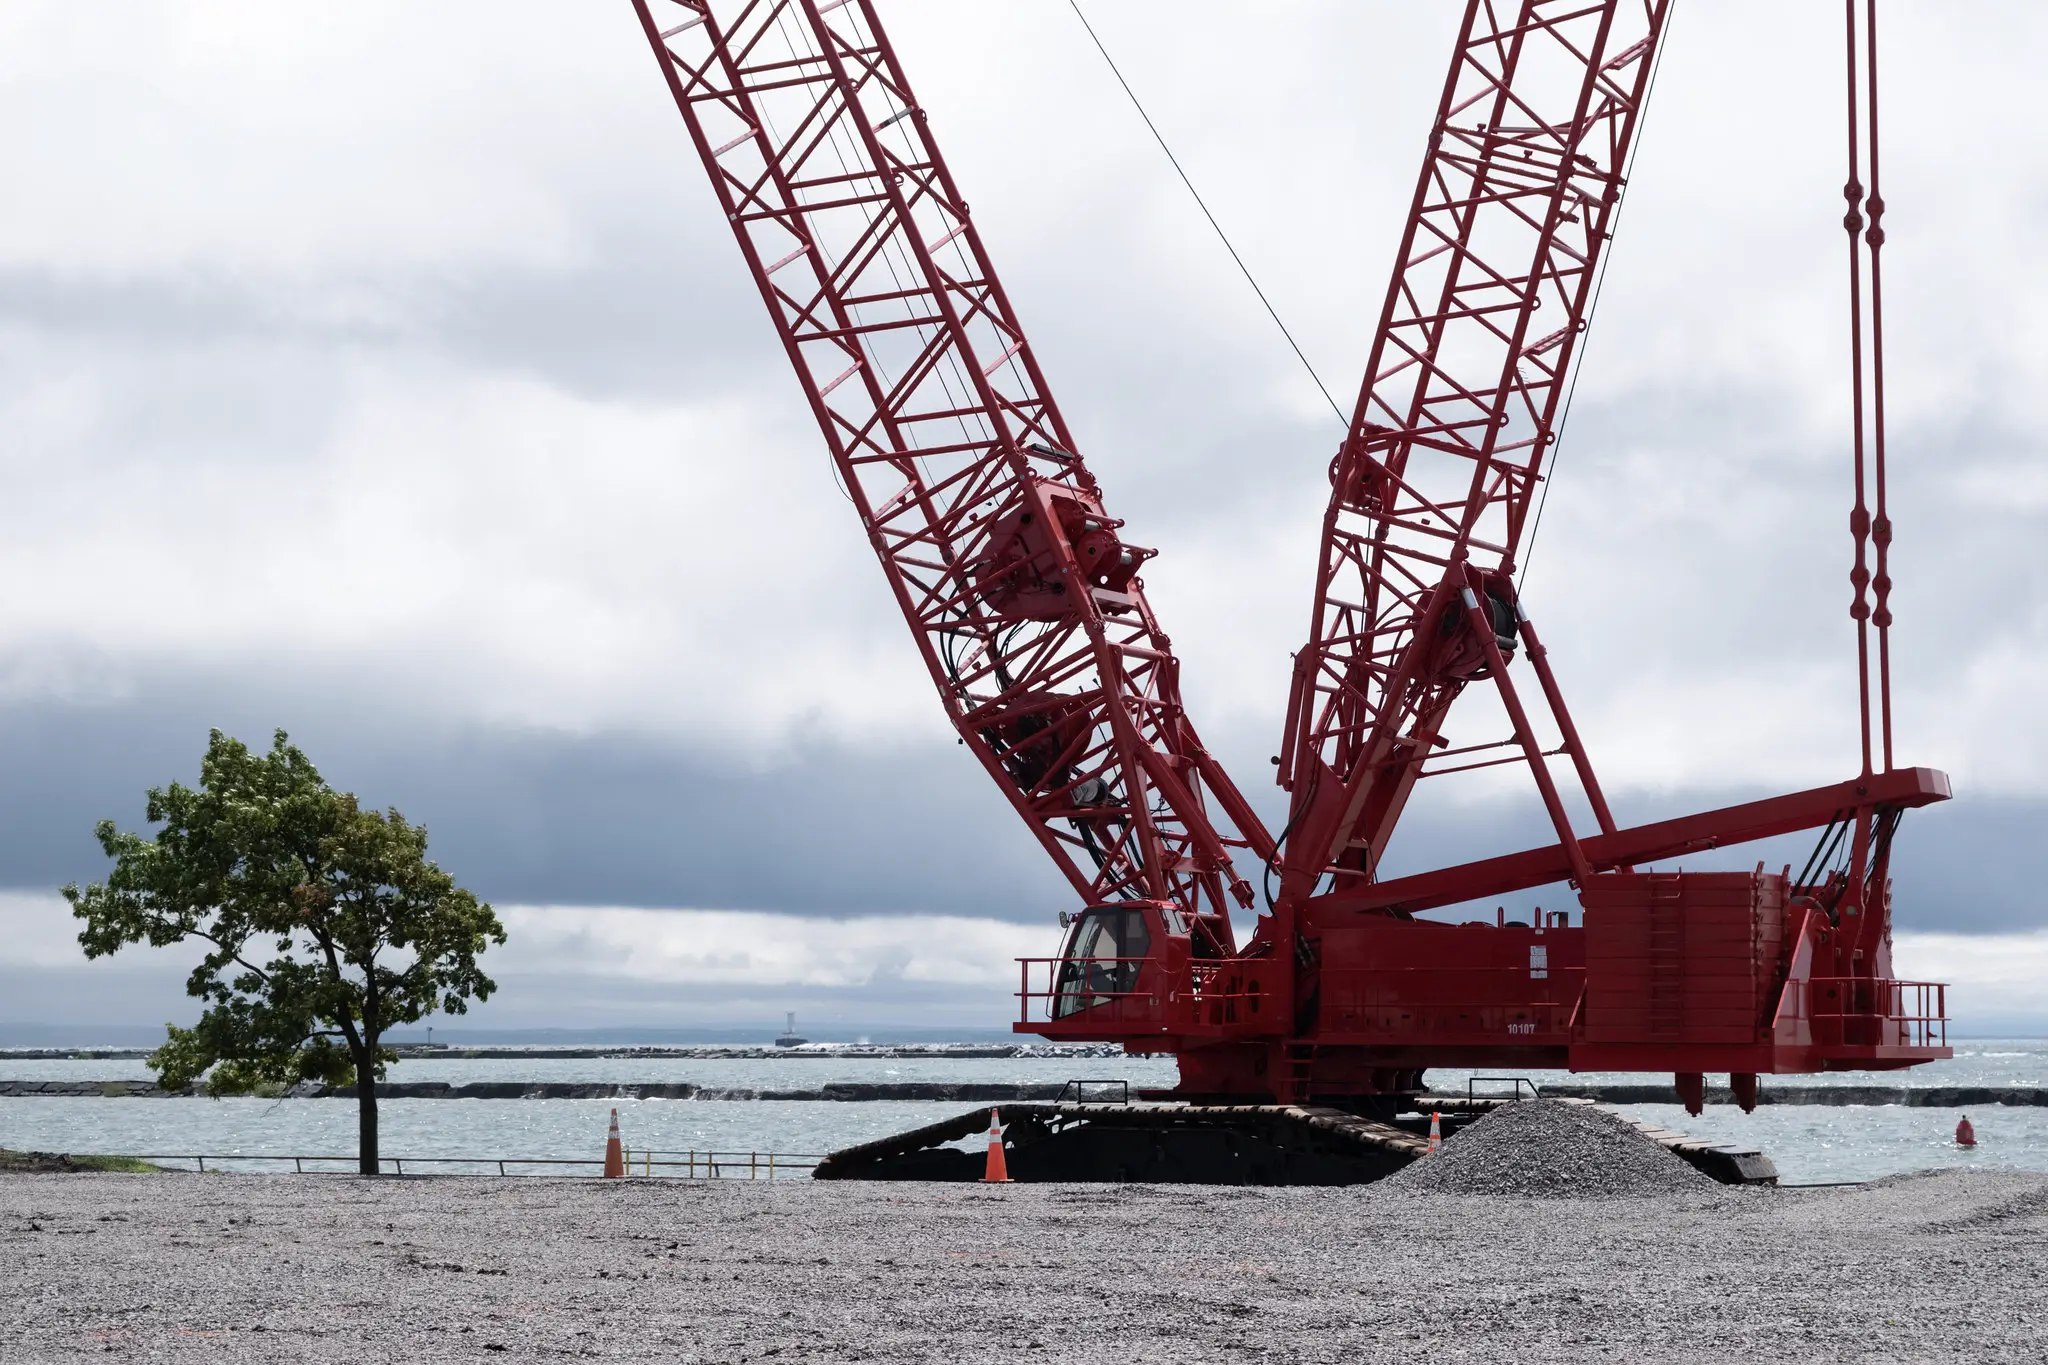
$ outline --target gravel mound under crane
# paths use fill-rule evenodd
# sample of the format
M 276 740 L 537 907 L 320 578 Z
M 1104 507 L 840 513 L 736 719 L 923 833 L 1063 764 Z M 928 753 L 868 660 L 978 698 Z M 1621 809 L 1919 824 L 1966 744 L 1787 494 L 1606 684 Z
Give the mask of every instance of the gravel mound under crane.
M 1557 1100 L 1534 1100 L 1505 1105 L 1464 1130 L 1435 1156 L 1413 1163 L 1383 1181 L 1387 1188 L 1419 1193 L 1564 1198 L 1606 1198 L 1704 1192 L 1715 1187 L 1715 1182 L 1616 1115 L 1589 1104 Z

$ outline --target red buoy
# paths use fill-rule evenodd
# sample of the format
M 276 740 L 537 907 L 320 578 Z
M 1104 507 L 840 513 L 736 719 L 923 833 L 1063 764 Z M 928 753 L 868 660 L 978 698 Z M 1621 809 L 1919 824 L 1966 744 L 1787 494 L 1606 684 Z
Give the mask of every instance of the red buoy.
M 1976 1143 L 1974 1128 L 1966 1116 L 1959 1120 L 1955 1134 L 1955 1144 L 1961 1147 L 1974 1147 Z

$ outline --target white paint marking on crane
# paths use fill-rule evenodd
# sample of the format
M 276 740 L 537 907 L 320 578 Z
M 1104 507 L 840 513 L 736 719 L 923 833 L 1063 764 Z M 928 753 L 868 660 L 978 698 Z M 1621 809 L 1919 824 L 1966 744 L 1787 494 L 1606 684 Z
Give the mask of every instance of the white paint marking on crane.
M 1024 348 L 1024 342 L 1021 337 L 1008 348 L 995 360 L 981 370 L 982 377 L 986 378 Z
M 906 484 L 881 505 L 876 511 L 875 516 L 877 521 L 885 521 L 903 506 L 909 503 L 918 493 L 919 485 L 914 481 Z
M 826 396 L 862 368 L 861 360 L 856 360 L 820 390 L 820 398 Z
M 755 136 L 755 129 L 749 129 L 711 151 L 711 157 L 715 159 L 730 150 L 751 139 Z

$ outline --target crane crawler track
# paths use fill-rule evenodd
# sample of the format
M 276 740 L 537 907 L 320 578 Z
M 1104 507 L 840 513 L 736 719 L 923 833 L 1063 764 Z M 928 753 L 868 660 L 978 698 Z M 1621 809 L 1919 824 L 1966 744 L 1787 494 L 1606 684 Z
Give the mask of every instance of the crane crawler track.
M 1428 1114 L 1436 1111 L 1448 1136 L 1508 1101 L 1422 1096 L 1407 1114 L 1387 1123 L 1329 1107 L 1289 1105 L 1211 1105 L 1021 1104 L 1005 1107 L 1004 1153 L 1010 1176 L 1019 1182 L 1074 1182 L 1326 1185 L 1369 1184 L 1427 1155 Z M 814 1170 L 815 1179 L 975 1181 L 984 1171 L 983 1154 L 946 1145 L 987 1131 L 990 1111 L 977 1108 L 950 1119 L 832 1153 Z M 1627 1120 L 1656 1143 L 1723 1184 L 1775 1184 L 1775 1166 L 1761 1153 Z

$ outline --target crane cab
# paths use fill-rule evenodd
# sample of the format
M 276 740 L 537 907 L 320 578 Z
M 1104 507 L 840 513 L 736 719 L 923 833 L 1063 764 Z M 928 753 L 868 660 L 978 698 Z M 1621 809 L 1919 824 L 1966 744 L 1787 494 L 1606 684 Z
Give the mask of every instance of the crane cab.
M 1217 1035 L 1260 1020 L 1262 998 L 1259 964 L 1232 956 L 1222 929 L 1162 902 L 1133 900 L 1091 906 L 1071 918 L 1058 958 L 1021 959 L 1020 1017 L 1014 1030 L 1063 1040 L 1120 1042 L 1136 1050 L 1155 1050 L 1170 1038 Z
M 1181 992 L 1176 985 L 1187 975 L 1188 934 L 1172 930 L 1179 917 L 1169 906 L 1149 901 L 1124 901 L 1087 907 L 1070 918 L 1058 957 L 1021 959 L 1020 1017 L 1016 1030 L 1062 1039 L 1114 1041 L 1168 1031 L 1168 1011 Z
M 1090 907 L 1072 920 L 1057 966 L 1050 1005 L 1051 1018 L 1058 1020 L 1139 997 L 1138 984 L 1151 964 L 1150 951 L 1155 940 L 1154 927 L 1163 918 L 1156 906 L 1128 903 Z

